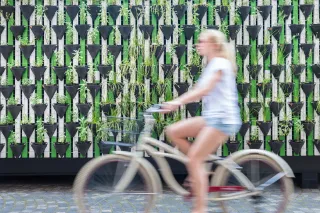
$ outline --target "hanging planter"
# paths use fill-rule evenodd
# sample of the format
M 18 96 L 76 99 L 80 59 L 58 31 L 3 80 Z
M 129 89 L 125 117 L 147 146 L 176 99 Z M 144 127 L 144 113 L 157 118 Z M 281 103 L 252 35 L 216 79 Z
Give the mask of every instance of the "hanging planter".
M 109 50 L 107 51 L 111 51 L 110 52 L 114 57 L 114 59 L 115 61 L 122 50 L 123 46 L 122 48 L 122 45 L 108 45 L 107 49 Z
M 192 102 L 194 103 L 190 103 L 186 105 L 186 108 L 188 112 L 189 112 L 192 117 L 196 116 L 196 115 L 200 108 L 200 103 L 198 102 Z
M 0 67 L 0 76 L 4 73 L 5 69 L 5 67 Z
M 282 25 L 278 26 L 269 27 L 268 29 L 276 40 L 279 41 L 280 37 L 280 34 L 282 30 Z
M 315 87 L 315 83 L 311 82 L 301 82 L 301 87 L 307 98 L 309 97 L 309 96 L 313 91 Z
M 242 6 L 238 7 L 239 14 L 243 22 L 246 20 L 250 12 L 251 8 L 251 6 Z
M 247 68 L 251 77 L 253 78 L 251 79 L 257 79 L 259 73 L 262 67 L 261 65 L 247 65 Z
M 271 44 L 265 44 L 263 45 L 258 45 L 258 48 L 262 55 L 265 57 L 269 56 L 271 54 L 273 45 Z
M 38 158 L 40 158 L 44 153 L 46 146 L 47 148 L 47 143 L 45 142 L 41 143 L 32 143 L 31 146 L 33 149 L 35 153 L 35 157 Z
M 230 39 L 235 40 L 239 31 L 240 31 L 240 25 L 229 25 L 228 28 L 229 35 Z
M 65 126 L 71 137 L 72 138 L 74 137 L 78 130 L 77 128 L 80 126 L 79 122 L 69 122 L 65 123 Z
M 237 151 L 238 151 L 238 150 L 240 146 L 240 142 L 238 141 L 228 141 L 226 144 L 227 147 L 229 152 L 233 153 Z
M 154 26 L 152 25 L 140 25 L 139 28 L 144 35 L 144 39 L 148 39 L 151 38 L 152 32 L 154 28 Z
M 58 79 L 63 81 L 65 76 L 65 72 L 69 69 L 68 68 L 67 66 L 54 66 L 53 69 L 58 78 Z
M 164 11 L 164 7 L 161 5 L 152 5 L 151 8 L 151 10 L 155 16 L 155 17 L 157 21 L 158 22 L 160 18 L 161 18 Z
M 5 98 L 5 99 L 9 99 L 9 98 L 11 95 L 14 89 L 14 86 L 12 85 L 0 85 L 0 90 L 3 95 Z
M 78 44 L 68 44 L 64 45 L 65 49 L 71 58 L 72 60 L 74 56 L 74 52 L 79 50 L 80 49 L 80 45 Z
M 20 48 L 24 56 L 28 61 L 31 55 L 34 50 L 35 46 L 33 45 L 20 45 Z
M 88 11 L 91 17 L 93 22 L 95 21 L 99 14 L 101 9 L 99 5 L 88 5 Z
M 67 109 L 69 105 L 68 104 L 64 104 L 56 103 L 57 104 L 53 104 L 55 105 L 53 106 L 56 112 L 60 118 L 63 118 Z
M 8 59 L 12 52 L 14 48 L 13 45 L 0 45 L 0 51 L 2 55 L 5 59 L 7 62 L 8 60 Z
M 13 124 L 0 124 L 0 130 L 6 139 L 7 140 L 11 133 L 12 130 L 13 132 L 14 126 Z
M 15 104 L 13 105 L 7 105 L 7 109 L 11 114 L 13 118 L 14 121 L 20 113 L 22 109 L 22 105 L 20 104 Z
M 34 26 L 30 26 L 30 28 L 32 32 L 34 35 L 35 39 L 39 39 L 43 37 L 44 36 L 44 32 L 43 27 L 42 25 L 32 25 Z
M 111 142 L 107 141 L 109 142 L 100 141 L 98 144 L 99 148 L 101 153 L 105 155 L 105 154 L 109 154 L 112 148 L 116 145 L 118 144 L 114 142 Z
M 35 113 L 38 117 L 42 117 L 44 114 L 45 109 L 46 111 L 47 105 L 48 104 L 35 104 L 33 105 L 32 106 L 32 107 Z
M 43 85 L 44 90 L 48 96 L 48 98 L 51 100 L 52 99 L 54 94 L 56 93 L 58 86 L 56 85 Z
M 0 154 L 3 149 L 5 145 L 4 143 L 0 143 Z
M 294 83 L 290 82 L 283 83 L 281 81 L 280 86 L 284 93 L 285 97 L 289 97 L 293 90 L 293 84 Z
M 116 21 L 116 20 L 120 13 L 121 7 L 122 6 L 116 5 L 108 5 L 107 10 L 114 21 L 115 23 Z
M 284 103 L 282 102 L 271 101 L 269 104 L 269 105 L 271 112 L 275 115 L 273 116 L 278 116 L 280 112 L 284 105 Z
M 302 24 L 290 24 L 289 27 L 291 31 L 292 36 L 300 36 L 301 33 L 304 28 L 304 25 Z
M 47 67 L 45 66 L 38 67 L 34 66 L 32 66 L 31 69 L 35 77 L 35 80 L 41 80 L 44 75 L 45 70 L 46 72 Z
M 296 154 L 300 154 L 302 146 L 304 145 L 305 141 L 303 140 L 297 140 L 299 141 L 294 140 L 290 140 L 289 142 L 291 146 L 294 153 Z
M 195 33 L 196 27 L 195 25 L 184 25 L 182 26 L 185 36 L 186 39 L 189 40 L 193 37 L 194 33 Z
M 316 77 L 319 78 L 320 78 L 320 64 L 314 64 L 312 65 L 311 66 L 312 70 Z
M 314 145 L 318 151 L 319 153 L 320 151 L 320 139 L 314 139 L 313 143 L 314 141 Z
M 161 25 L 160 28 L 166 40 L 169 40 L 171 37 L 173 33 L 175 26 L 176 25 Z
M 132 5 L 131 8 L 131 12 L 136 20 L 139 19 L 144 12 L 144 7 L 141 5 Z
M 220 6 L 216 6 L 216 10 L 222 22 L 227 16 L 229 11 L 228 10 L 228 6 L 224 6 L 218 5 Z
M 0 12 L 1 10 L 3 17 L 7 20 L 5 21 L 9 21 L 9 20 L 11 16 L 15 11 L 15 7 L 10 5 L 3 5 L 5 6 L 0 6 Z
M 57 45 L 53 44 L 46 44 L 42 45 L 42 50 L 45 54 L 48 59 L 51 59 L 53 53 L 57 47 Z
M 88 115 L 88 113 L 91 107 L 91 104 L 89 103 L 82 104 L 78 103 L 77 106 L 79 110 L 79 111 L 83 116 L 87 117 Z
M 291 67 L 292 71 L 294 76 L 299 77 L 302 73 L 304 70 L 306 66 L 303 64 L 292 64 Z
M 65 89 L 69 94 L 71 97 L 71 99 L 75 99 L 74 98 L 78 92 L 79 88 L 79 85 L 77 84 L 73 84 L 69 85 L 65 85 Z
M 23 150 L 24 150 L 25 144 L 21 143 L 13 143 L 15 144 L 10 144 L 10 149 L 11 147 L 12 153 L 14 158 L 20 158 Z
M 251 48 L 251 45 L 237 45 L 236 47 L 239 53 L 243 60 L 246 58 Z
M 101 110 L 104 114 L 105 115 L 107 116 L 111 114 L 111 110 L 114 110 L 116 108 L 116 104 L 110 103 L 106 103 L 108 104 L 101 104 L 101 107 L 100 105 Z
M 310 24 L 311 31 L 312 31 L 314 35 L 318 38 L 320 38 L 320 24 Z
M 246 137 L 245 136 L 250 127 L 251 123 L 249 122 L 243 122 L 240 128 L 239 133 L 242 137 Z
M 196 12 L 198 15 L 198 17 L 200 21 L 202 20 L 204 16 L 207 11 L 207 7 L 208 9 L 207 5 L 196 5 L 195 10 L 196 8 Z
M 267 122 L 257 121 L 257 125 L 260 129 L 264 135 L 265 136 L 268 134 L 272 126 L 272 122 L 271 121 Z
M 34 7 L 35 9 L 34 5 L 20 5 L 20 9 L 22 14 L 27 21 L 29 21 L 29 20 L 31 16 L 34 11 Z
M 292 44 L 279 44 L 279 47 L 283 49 L 283 55 L 286 57 L 292 52 L 293 46 Z
M 91 142 L 87 141 L 83 142 L 77 142 L 76 145 L 79 151 L 82 156 L 86 156 L 87 153 L 91 145 Z
M 81 39 L 86 39 L 87 37 L 88 32 L 91 26 L 88 24 L 78 24 L 80 25 L 76 25 L 75 28 L 77 31 Z
M 312 131 L 314 130 L 315 122 L 313 121 L 301 121 L 302 125 L 303 123 L 303 128 L 306 134 L 306 136 L 309 136 Z
M 257 117 L 262 107 L 262 104 L 259 102 L 248 102 L 247 104 L 249 109 L 249 113 L 253 115 L 251 116 Z
M 12 33 L 16 40 L 18 40 L 20 36 L 22 36 L 23 33 L 25 29 L 25 26 L 21 25 L 13 25 L 9 27 L 11 28 L 10 29 Z
M 272 5 L 264 5 L 262 6 L 257 6 L 257 8 L 263 19 L 264 20 L 266 20 L 269 16 L 272 9 Z
M 21 80 L 22 76 L 25 71 L 26 68 L 23 66 L 15 66 L 11 68 L 11 70 L 16 80 L 19 81 Z
M 32 85 L 22 85 L 20 86 L 23 93 L 28 100 L 33 92 L 34 92 L 35 88 L 35 84 L 30 84 Z
M 177 65 L 175 64 L 162 64 L 161 66 L 164 72 L 164 77 L 166 78 L 170 78 L 172 77 L 174 72 L 177 68 Z
M 54 16 L 58 9 L 58 7 L 53 5 L 45 5 L 44 8 L 44 12 L 49 21 L 51 22 Z
M 66 5 L 65 7 L 66 11 L 69 16 L 71 20 L 72 23 L 79 12 L 80 10 L 80 9 L 78 5 Z
M 247 26 L 246 28 L 249 34 L 249 37 L 253 40 L 255 40 L 257 38 L 258 34 L 259 33 L 261 29 L 261 25 L 255 25 L 251 26 Z
M 118 82 L 114 84 L 113 82 L 113 85 L 109 84 L 108 85 L 108 90 L 114 91 L 113 92 L 114 98 L 117 98 L 121 93 L 122 90 L 123 92 L 123 85 L 124 87 L 123 83 L 119 82 Z
M 299 115 L 301 113 L 301 109 L 302 109 L 304 103 L 302 102 L 289 102 L 289 107 L 291 108 L 293 116 L 294 115 Z
M 52 28 L 56 35 L 58 40 L 61 40 L 63 37 L 66 31 L 66 25 L 52 25 Z
M 107 40 L 108 39 L 110 34 L 113 29 L 113 26 L 109 25 L 102 25 L 98 27 L 98 29 L 100 33 L 100 34 L 104 40 Z
M 87 88 L 88 88 L 93 99 L 95 98 L 101 87 L 101 86 L 100 84 L 92 83 L 87 83 Z
M 237 89 L 239 93 L 243 98 L 246 97 L 249 91 L 250 85 L 250 83 L 238 83 L 237 85 Z
M 66 156 L 66 152 L 69 147 L 70 143 L 63 143 L 57 142 L 53 144 L 55 145 L 54 146 L 58 155 L 59 156 L 61 157 L 59 158 L 65 158 Z
M 33 124 L 21 124 L 21 127 L 28 139 L 29 140 L 31 136 L 34 131 L 35 127 L 35 126 L 34 122 Z
M 302 13 L 304 14 L 306 20 L 312 12 L 314 8 L 314 5 L 312 4 L 302 4 L 300 5 L 299 6 L 299 7 Z
M 313 108 L 316 112 L 319 116 L 320 114 L 320 102 L 318 101 L 313 101 L 312 104 Z
M 314 48 L 315 44 L 311 43 L 313 44 L 300 44 L 300 48 L 302 49 L 304 53 L 306 58 L 308 58 L 311 52 Z
M 280 150 L 284 144 L 284 142 L 279 140 L 272 140 L 268 142 L 271 148 L 271 149 L 275 154 L 279 154 Z
M 79 78 L 82 79 L 86 79 L 87 74 L 89 69 L 88 66 L 76 66 L 75 68 Z
M 129 39 L 132 29 L 132 26 L 130 25 L 120 25 L 119 27 L 118 25 L 118 29 L 123 39 L 125 40 Z
M 284 69 L 285 68 L 284 65 L 276 64 L 274 65 L 270 65 L 270 70 L 274 77 L 274 78 L 279 79 L 280 75 L 281 75 L 281 73 Z
M 44 123 L 44 127 L 49 138 L 52 138 L 54 133 L 55 133 L 56 130 L 58 125 L 55 123 Z
M 178 82 L 174 84 L 174 86 L 177 91 L 179 96 L 186 92 L 187 92 L 187 91 L 189 87 L 189 83 L 187 82 Z
M 266 94 L 267 96 L 267 93 L 271 91 L 272 87 L 272 83 L 258 83 L 257 86 L 259 90 L 265 98 Z
M 284 19 L 287 19 L 290 15 L 292 11 L 293 7 L 293 5 L 280 5 L 279 7 L 281 11 L 282 13 L 283 11 Z
M 248 145 L 250 149 L 260 149 L 260 148 L 262 144 L 262 140 L 251 140 L 247 142 Z
M 110 65 L 105 65 L 101 64 L 99 65 L 98 66 L 98 70 L 102 76 L 103 78 L 107 78 L 107 77 L 110 73 L 111 69 L 112 71 L 112 66 Z
M 207 24 L 206 29 L 210 29 L 219 30 L 219 25 L 208 25 Z
M 164 45 L 152 45 L 151 48 L 152 54 L 153 52 L 157 60 L 159 60 L 159 59 L 163 53 L 165 49 L 166 46 Z
M 88 44 L 87 47 L 87 49 L 93 60 L 94 60 L 101 49 L 101 46 L 97 44 Z
M 186 51 L 187 50 L 187 46 L 182 44 L 178 44 L 180 45 L 175 45 L 174 47 L 176 55 L 177 55 L 178 59 L 182 59 L 181 58 Z
M 197 76 L 200 72 L 200 67 L 196 65 L 187 65 L 187 66 L 190 71 L 191 76 L 193 77 Z
M 173 8 L 174 11 L 179 21 L 180 20 L 184 17 L 184 16 L 187 10 L 187 5 L 179 4 L 178 5 L 174 5 Z

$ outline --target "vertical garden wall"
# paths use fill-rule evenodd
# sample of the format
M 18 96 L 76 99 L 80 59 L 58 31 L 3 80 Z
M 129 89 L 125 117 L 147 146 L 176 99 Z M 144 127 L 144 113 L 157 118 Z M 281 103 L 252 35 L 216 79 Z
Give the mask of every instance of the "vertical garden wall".
M 221 29 L 236 47 L 236 57 L 238 68 L 237 81 L 243 124 L 240 132 L 218 150 L 219 156 L 226 156 L 237 150 L 254 148 L 272 151 L 282 156 L 310 156 L 319 155 L 320 138 L 319 115 L 320 111 L 319 90 L 320 67 L 319 60 L 319 1 L 307 0 L 195 0 L 191 1 L 187 0 L 53 0 L 2 0 L 0 8 L 1 14 L 0 32 L 1 36 L 0 50 L 1 54 L 0 67 L 1 82 L 0 129 L 1 133 L 0 158 L 12 158 L 16 157 L 29 158 L 51 158 L 64 157 L 68 158 L 95 157 L 110 151 L 109 147 L 102 147 L 98 142 L 102 140 L 120 140 L 130 144 L 135 142 L 134 137 L 102 131 L 107 127 L 113 126 L 131 131 L 134 125 L 120 125 L 111 119 L 106 122 L 106 116 L 120 116 L 137 118 L 142 111 L 152 104 L 170 100 L 187 91 L 198 78 L 202 70 L 202 62 L 194 47 L 200 32 L 205 29 Z M 200 115 L 201 103 L 191 103 L 182 107 L 179 112 L 167 115 L 154 115 L 157 121 L 153 136 L 166 141 L 163 132 L 163 127 L 182 118 Z M 111 148 L 123 149 L 127 146 Z

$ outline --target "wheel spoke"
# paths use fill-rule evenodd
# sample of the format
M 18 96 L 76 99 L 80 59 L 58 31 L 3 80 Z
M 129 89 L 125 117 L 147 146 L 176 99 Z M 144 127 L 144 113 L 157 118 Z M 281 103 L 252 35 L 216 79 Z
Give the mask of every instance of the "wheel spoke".
M 257 188 L 258 190 L 262 190 L 267 187 L 271 185 L 279 180 L 286 175 L 285 174 L 284 172 L 283 172 L 281 172 L 275 175 L 264 183 L 258 186 Z M 262 182 L 261 180 L 260 182 Z

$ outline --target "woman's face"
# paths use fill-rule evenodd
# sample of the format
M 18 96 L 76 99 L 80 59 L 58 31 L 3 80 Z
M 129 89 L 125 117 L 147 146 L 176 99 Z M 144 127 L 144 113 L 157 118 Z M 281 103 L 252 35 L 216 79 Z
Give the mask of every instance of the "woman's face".
M 207 56 L 208 55 L 214 51 L 215 47 L 214 43 L 207 38 L 203 36 L 204 37 L 200 37 L 197 44 L 196 45 L 196 49 L 199 55 L 203 56 Z

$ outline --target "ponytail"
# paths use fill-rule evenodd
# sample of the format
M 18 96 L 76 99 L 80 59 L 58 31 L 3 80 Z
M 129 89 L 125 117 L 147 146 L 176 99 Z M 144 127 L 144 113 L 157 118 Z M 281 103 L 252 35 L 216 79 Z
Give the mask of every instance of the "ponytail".
M 222 46 L 223 46 L 221 51 L 222 51 L 221 53 L 224 58 L 228 59 L 231 63 L 235 74 L 237 73 L 237 69 L 238 69 L 236 62 L 235 49 L 234 45 L 229 42 L 225 42 L 227 43 L 223 43 Z

